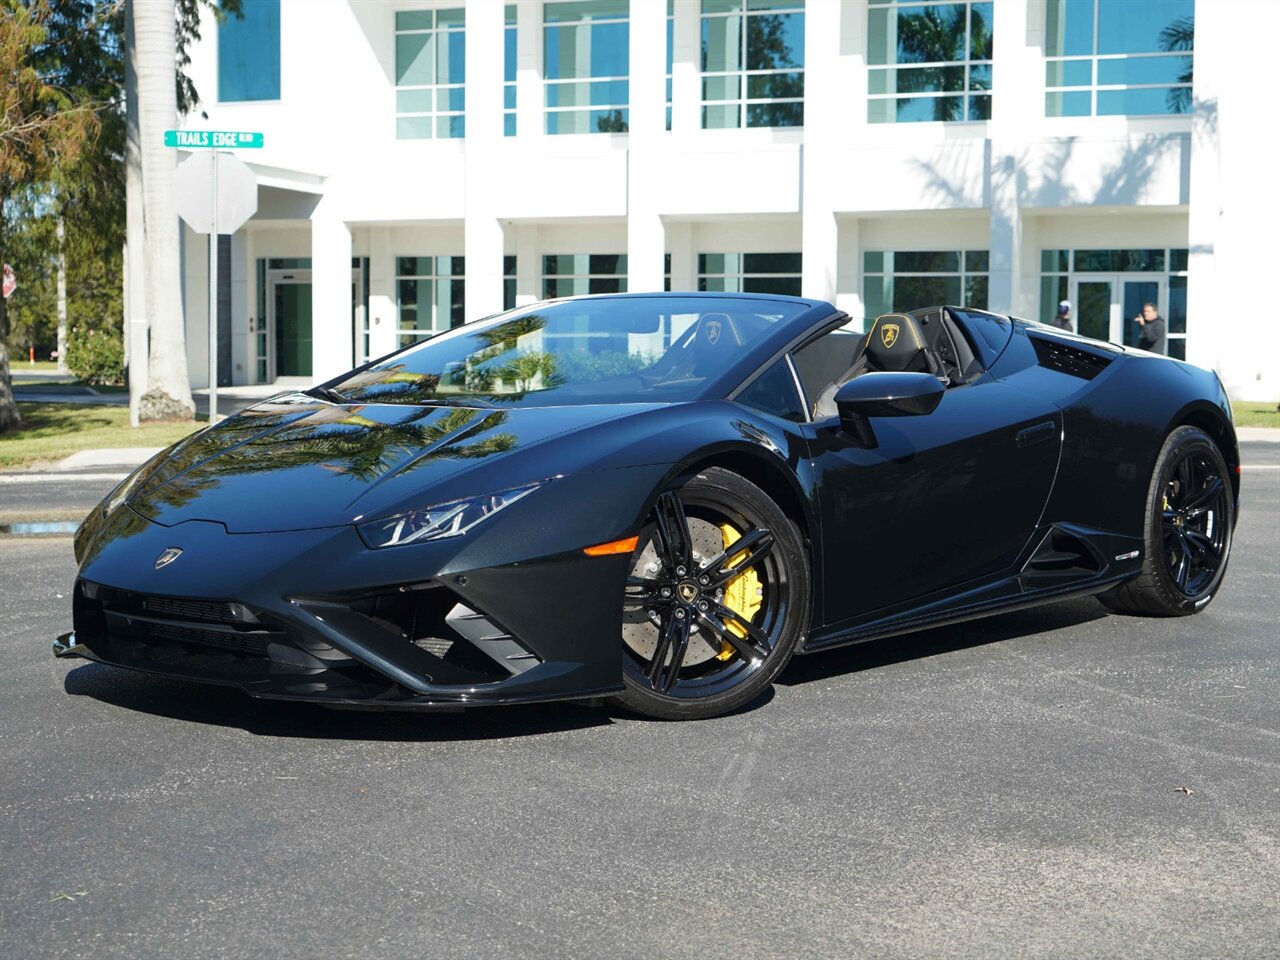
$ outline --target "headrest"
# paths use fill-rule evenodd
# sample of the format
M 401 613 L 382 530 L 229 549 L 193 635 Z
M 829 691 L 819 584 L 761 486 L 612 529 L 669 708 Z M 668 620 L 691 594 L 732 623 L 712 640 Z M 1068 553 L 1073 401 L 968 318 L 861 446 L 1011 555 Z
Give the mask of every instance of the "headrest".
M 912 371 L 917 372 L 928 372 L 930 368 L 925 349 L 925 341 L 918 322 L 914 317 L 904 314 L 887 314 L 877 317 L 868 333 L 865 350 L 871 369 L 890 372 Z

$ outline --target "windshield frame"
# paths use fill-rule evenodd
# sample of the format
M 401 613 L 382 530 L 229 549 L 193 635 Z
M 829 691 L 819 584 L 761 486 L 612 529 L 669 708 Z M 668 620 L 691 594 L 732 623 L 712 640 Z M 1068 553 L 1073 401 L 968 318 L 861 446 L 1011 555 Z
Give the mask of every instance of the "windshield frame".
M 446 340 L 466 336 L 554 305 L 584 301 L 659 299 L 682 301 L 703 300 L 713 303 L 782 303 L 799 312 L 775 321 L 774 327 L 718 374 L 709 378 L 689 396 L 665 399 L 657 397 L 641 401 L 599 399 L 599 404 L 696 402 L 728 398 L 769 359 L 786 350 L 786 345 L 806 335 L 814 325 L 840 314 L 830 303 L 806 298 L 766 294 L 707 292 L 690 292 L 597 294 L 543 300 L 471 321 L 372 359 L 311 388 L 317 394 L 334 390 L 357 375 L 400 356 Z M 461 405 L 464 399 L 475 399 L 474 406 L 481 408 L 494 405 L 483 395 L 460 394 L 449 405 Z M 565 406 L 549 399 L 548 403 L 521 403 L 520 406 L 531 408 Z M 389 402 L 385 401 L 351 399 L 351 404 Z M 421 401 L 421 405 L 434 405 L 434 398 Z

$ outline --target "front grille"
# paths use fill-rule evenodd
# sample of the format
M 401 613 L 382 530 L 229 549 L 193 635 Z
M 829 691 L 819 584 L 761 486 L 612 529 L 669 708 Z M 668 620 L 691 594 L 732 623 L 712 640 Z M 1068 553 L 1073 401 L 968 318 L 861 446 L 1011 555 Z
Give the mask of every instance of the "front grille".
M 110 639 L 154 645 L 180 645 L 189 652 L 214 651 L 264 658 L 268 656 L 268 644 L 285 642 L 285 631 L 269 623 L 246 622 L 246 618 L 258 619 L 241 605 L 227 601 L 166 597 L 141 594 L 89 585 L 81 587 L 79 615 Z

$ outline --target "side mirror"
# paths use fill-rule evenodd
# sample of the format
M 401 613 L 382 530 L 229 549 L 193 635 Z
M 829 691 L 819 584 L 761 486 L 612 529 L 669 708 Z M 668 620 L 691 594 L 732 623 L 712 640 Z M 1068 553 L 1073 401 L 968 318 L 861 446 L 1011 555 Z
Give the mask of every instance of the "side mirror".
M 834 399 L 843 428 L 865 446 L 873 447 L 878 444 L 867 419 L 873 417 L 896 417 L 926 415 L 936 409 L 945 391 L 943 384 L 933 374 L 906 372 L 873 372 L 863 374 L 845 383 L 837 392 Z

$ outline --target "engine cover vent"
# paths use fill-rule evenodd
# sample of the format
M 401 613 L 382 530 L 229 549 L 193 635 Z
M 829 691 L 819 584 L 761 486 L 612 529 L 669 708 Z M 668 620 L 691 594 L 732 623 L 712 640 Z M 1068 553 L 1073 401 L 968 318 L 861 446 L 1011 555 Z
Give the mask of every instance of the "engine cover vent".
M 1035 336 L 1030 336 L 1040 366 L 1086 380 L 1091 380 L 1100 374 L 1111 363 L 1113 358 L 1071 345 Z

